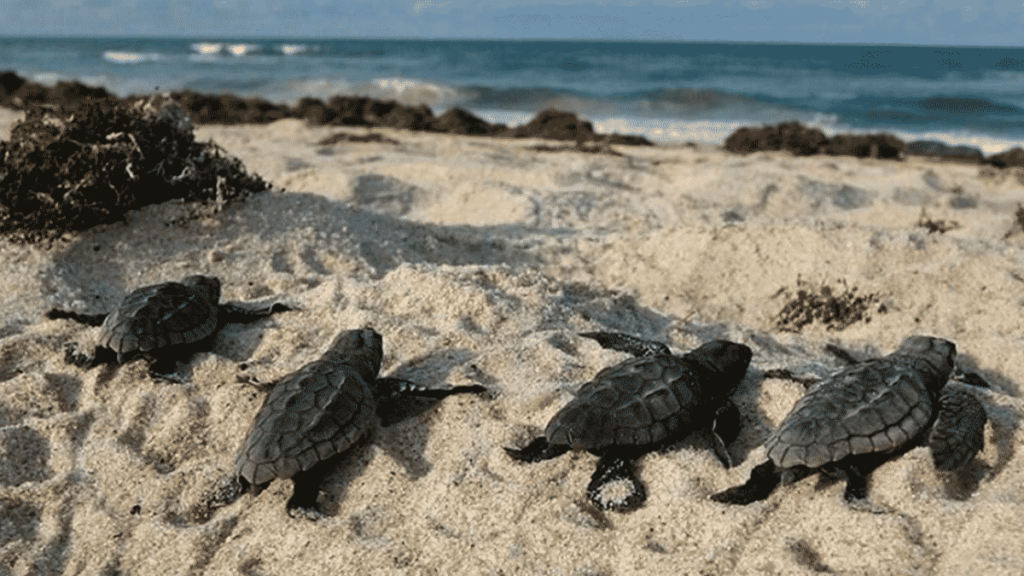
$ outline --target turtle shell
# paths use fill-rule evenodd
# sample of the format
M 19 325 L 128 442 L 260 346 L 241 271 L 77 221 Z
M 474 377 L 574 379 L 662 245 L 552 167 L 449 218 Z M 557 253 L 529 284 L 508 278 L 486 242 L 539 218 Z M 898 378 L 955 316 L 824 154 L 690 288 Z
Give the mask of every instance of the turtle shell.
M 347 449 L 371 427 L 375 414 L 376 402 L 368 380 L 376 376 L 382 354 L 380 335 L 371 329 L 342 332 L 322 358 L 288 375 L 277 383 L 258 412 L 236 457 L 235 468 L 239 476 L 253 485 L 262 485 L 276 478 L 287 479 L 299 472 L 308 470 L 316 464 Z
M 716 409 L 743 377 L 751 356 L 750 349 L 743 345 L 721 341 L 707 344 L 684 356 L 661 355 L 638 357 L 600 371 L 593 380 L 583 385 L 575 398 L 555 415 L 546 427 L 545 435 L 550 445 L 568 445 L 571 449 L 598 450 L 613 446 L 645 446 L 675 435 L 686 435 L 710 422 Z M 704 350 L 708 345 L 727 353 L 722 358 L 704 359 Z
M 99 345 L 109 348 L 118 354 L 119 360 L 136 352 L 146 353 L 169 346 L 196 342 L 205 338 L 216 330 L 220 285 L 218 279 L 210 277 L 190 277 L 182 283 L 171 282 L 143 287 L 131 292 L 116 310 L 107 316 L 101 326 Z
M 936 338 L 924 339 L 907 339 L 901 348 L 889 356 L 854 365 L 814 385 L 794 407 L 776 432 L 766 441 L 766 451 L 771 460 L 780 468 L 803 466 L 814 469 L 838 461 L 852 455 L 893 452 L 912 441 L 918 441 L 923 433 L 930 428 L 936 417 L 939 390 L 943 387 L 952 369 L 956 349 L 952 343 Z

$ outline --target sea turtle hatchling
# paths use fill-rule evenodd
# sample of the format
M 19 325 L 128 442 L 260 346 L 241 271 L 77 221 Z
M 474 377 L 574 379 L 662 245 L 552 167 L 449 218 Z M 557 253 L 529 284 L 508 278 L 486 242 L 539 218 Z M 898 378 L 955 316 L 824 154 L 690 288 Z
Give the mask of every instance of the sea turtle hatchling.
M 177 379 L 172 374 L 178 360 L 186 360 L 195 351 L 208 345 L 219 328 L 229 322 L 248 322 L 293 308 L 280 302 L 262 306 L 226 303 L 219 303 L 221 288 L 219 280 L 214 277 L 197 275 L 185 278 L 182 282 L 169 282 L 141 287 L 128 294 L 112 313 L 91 315 L 56 309 L 51 310 L 45 315 L 51 319 L 66 318 L 100 328 L 94 349 L 86 350 L 71 342 L 66 347 L 68 362 L 84 367 L 115 360 L 120 364 L 138 355 L 146 356 L 155 360 L 150 366 L 151 376 L 166 379 Z
M 633 471 L 633 461 L 643 454 L 702 429 L 711 429 L 715 452 L 727 468 L 733 464 L 725 446 L 737 437 L 739 426 L 739 411 L 728 398 L 744 377 L 752 356 L 751 349 L 744 345 L 722 340 L 709 342 L 682 356 L 676 356 L 663 344 L 618 333 L 581 333 L 598 342 L 602 347 L 630 353 L 637 357 L 600 371 L 593 380 L 583 385 L 575 397 L 550 420 L 543 435 L 522 449 L 505 449 L 516 460 L 534 462 L 555 457 L 569 450 L 586 450 L 601 457 L 587 489 L 588 497 L 599 508 L 620 511 L 635 509 L 646 500 L 646 489 Z M 629 483 L 628 495 L 616 498 L 613 483 L 623 480 Z
M 315 510 L 322 478 L 332 467 L 333 457 L 345 451 L 373 427 L 379 400 L 398 395 L 422 396 L 440 398 L 453 394 L 482 392 L 486 389 L 480 385 L 439 388 L 426 388 L 398 378 L 378 378 L 382 358 L 382 336 L 370 327 L 340 332 L 321 357 L 278 380 L 260 408 L 236 455 L 232 477 L 218 489 L 213 506 L 224 506 L 246 492 L 258 493 L 275 479 L 293 479 L 293 494 L 287 503 L 287 510 Z
M 855 507 L 874 510 L 866 501 L 868 475 L 883 463 L 927 442 L 930 446 L 934 464 L 939 470 L 950 471 L 964 467 L 983 446 L 986 414 L 978 400 L 964 390 L 945 386 L 954 366 L 956 350 L 952 342 L 935 337 L 910 336 L 889 356 L 854 364 L 813 385 L 797 403 L 765 445 L 769 460 L 753 469 L 748 483 L 711 496 L 714 501 L 733 504 L 746 504 L 767 498 L 779 484 L 795 482 L 819 470 L 844 472 L 847 480 L 845 499 Z

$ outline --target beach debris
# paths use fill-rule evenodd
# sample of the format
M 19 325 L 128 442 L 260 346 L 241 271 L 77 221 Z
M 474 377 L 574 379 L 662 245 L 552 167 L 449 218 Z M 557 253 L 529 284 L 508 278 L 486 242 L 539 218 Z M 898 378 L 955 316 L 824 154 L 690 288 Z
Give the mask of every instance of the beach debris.
M 521 449 L 504 448 L 511 458 L 525 462 L 537 462 L 556 457 L 570 450 L 586 450 L 600 457 L 587 489 L 588 498 L 599 508 L 623 512 L 638 508 L 646 499 L 646 488 L 634 473 L 633 461 L 644 454 L 706 428 L 713 434 L 715 453 L 727 468 L 733 465 L 726 447 L 738 436 L 740 413 L 729 397 L 744 377 L 752 356 L 752 350 L 744 345 L 722 340 L 709 342 L 682 356 L 675 356 L 665 344 L 618 333 L 593 332 L 580 335 L 595 340 L 603 347 L 633 354 L 634 358 L 602 370 L 589 382 L 582 386 L 576 396 L 551 419 L 543 434 Z
M 120 365 L 136 356 L 151 357 L 150 373 L 154 378 L 176 381 L 182 380 L 175 372 L 177 361 L 186 361 L 196 351 L 208 346 L 217 330 L 227 323 L 253 321 L 275 313 L 295 309 L 281 301 L 259 306 L 250 304 L 220 303 L 221 283 L 216 277 L 195 275 L 187 277 L 180 282 L 169 282 L 141 287 L 129 293 L 115 310 L 108 314 L 84 314 L 54 308 L 45 314 L 48 319 L 69 319 L 100 328 L 95 345 L 86 347 L 73 343 L 65 345 L 66 361 L 82 368 L 115 361 Z
M 918 227 L 927 229 L 929 234 L 937 232 L 943 234 L 951 230 L 960 228 L 959 222 L 950 220 L 932 220 L 927 214 L 923 206 L 917 224 Z
M 979 401 L 963 389 L 946 386 L 956 358 L 955 343 L 936 337 L 911 335 L 889 356 L 854 364 L 812 385 L 765 444 L 768 461 L 754 468 L 747 483 L 711 496 L 717 502 L 743 505 L 766 499 L 778 485 L 792 483 L 819 471 L 844 473 L 846 478 L 845 500 L 854 508 L 874 512 L 882 511 L 867 501 L 867 479 L 870 473 L 884 463 L 926 443 L 930 445 L 934 466 L 941 471 L 953 471 L 965 467 L 983 447 L 986 413 Z
M 845 280 L 840 280 L 841 292 L 830 286 L 823 284 L 816 287 L 798 277 L 796 295 L 787 288 L 780 289 L 774 296 L 786 295 L 787 301 L 774 320 L 777 330 L 789 332 L 799 332 L 806 326 L 815 322 L 823 323 L 828 331 L 842 330 L 856 322 L 870 322 L 869 308 L 877 300 L 878 294 L 857 295 L 857 287 L 848 287 Z M 880 305 L 877 312 L 885 312 L 884 305 Z
M 608 144 L 580 143 L 572 146 L 560 146 L 538 145 L 527 147 L 528 150 L 542 152 L 574 152 L 594 154 L 601 154 L 613 156 L 623 157 L 624 155 L 612 148 Z
M 379 401 L 402 395 L 441 398 L 454 394 L 484 392 L 485 388 L 479 385 L 430 388 L 396 378 L 378 377 L 383 353 L 381 335 L 370 327 L 340 332 L 321 357 L 277 381 L 258 412 L 237 454 L 233 474 L 216 489 L 210 505 L 215 508 L 229 504 L 246 492 L 257 494 L 275 479 L 292 479 L 293 494 L 285 505 L 291 514 L 316 519 L 316 504 L 323 478 L 336 464 L 335 456 L 344 452 L 374 426 Z
M 217 206 L 271 188 L 261 177 L 248 173 L 242 163 L 211 142 L 196 143 L 190 119 L 177 103 L 158 97 L 135 101 L 108 99 L 71 99 L 59 106 L 27 108 L 25 119 L 13 127 L 10 140 L 0 142 L 0 157 L 5 162 L 0 173 L 0 232 L 12 239 L 33 242 L 52 240 L 67 232 L 84 230 L 99 224 L 122 220 L 128 211 L 174 199 L 216 202 Z
M 1009 230 L 1004 235 L 1003 239 L 1005 240 L 1016 234 L 1024 231 L 1024 206 L 1019 202 L 1014 214 L 1014 221 Z
M 336 144 L 349 142 L 356 143 L 373 143 L 398 144 L 398 141 L 384 136 L 378 133 L 357 134 L 353 134 L 345 132 L 339 132 L 323 138 L 316 144 L 320 146 L 331 146 Z

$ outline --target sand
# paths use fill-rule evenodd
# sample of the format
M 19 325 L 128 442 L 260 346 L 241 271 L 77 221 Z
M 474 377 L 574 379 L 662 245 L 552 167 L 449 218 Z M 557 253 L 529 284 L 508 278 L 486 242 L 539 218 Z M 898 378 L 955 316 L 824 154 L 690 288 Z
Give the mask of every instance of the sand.
M 1021 574 L 1024 570 L 1024 462 L 1021 457 L 1024 367 L 1024 232 L 1013 224 L 1024 186 L 1018 173 L 913 158 L 904 162 L 762 153 L 738 157 L 710 145 L 615 147 L 623 156 L 529 150 L 540 143 L 380 130 L 399 144 L 349 142 L 324 148 L 315 142 L 337 131 L 288 120 L 265 126 L 199 127 L 197 137 L 211 138 L 282 189 L 220 211 L 172 203 L 150 207 L 46 249 L 0 243 L 0 574 L 803 574 Z M 955 340 L 961 368 L 981 374 L 991 389 L 968 387 L 989 412 L 985 448 L 963 472 L 936 473 L 927 448 L 917 448 L 873 473 L 868 498 L 886 513 L 854 512 L 843 501 L 843 481 L 814 477 L 779 489 L 766 501 L 739 508 L 713 503 L 707 496 L 742 482 L 764 458 L 763 442 L 804 391 L 799 383 L 763 375 L 775 367 L 820 377 L 842 366 L 823 346 L 836 343 L 861 357 L 885 354 L 915 332 Z M 597 458 L 583 452 L 528 466 L 512 462 L 501 448 L 526 444 L 596 371 L 628 357 L 577 335 L 586 330 L 615 330 L 661 340 L 680 353 L 716 337 L 751 345 L 754 360 L 736 395 L 744 427 L 730 451 L 738 466 L 724 470 L 703 432 L 638 461 L 650 500 L 633 513 L 601 512 L 586 501 L 585 488 Z M 244 380 L 271 381 L 316 358 L 338 330 L 371 325 L 385 336 L 383 373 L 431 385 L 483 384 L 490 392 L 422 405 L 351 451 L 325 481 L 320 521 L 289 517 L 290 481 L 213 511 L 204 505 L 206 494 L 231 468 L 233 455 L 267 392 Z M 197 273 L 218 275 L 227 300 L 286 299 L 301 308 L 250 324 L 231 324 L 182 370 L 189 382 L 176 384 L 151 380 L 144 362 L 85 370 L 63 362 L 63 343 L 88 339 L 95 329 L 42 316 L 53 305 L 91 313 L 108 311 L 132 288 Z M 818 321 L 789 332 L 777 327 L 778 313 L 799 291 L 825 286 L 867 297 L 864 316 L 843 328 Z M 945 234 L 920 227 L 923 208 L 928 219 L 959 224 Z M 18 114 L 1 111 L 0 125 L 7 126 Z

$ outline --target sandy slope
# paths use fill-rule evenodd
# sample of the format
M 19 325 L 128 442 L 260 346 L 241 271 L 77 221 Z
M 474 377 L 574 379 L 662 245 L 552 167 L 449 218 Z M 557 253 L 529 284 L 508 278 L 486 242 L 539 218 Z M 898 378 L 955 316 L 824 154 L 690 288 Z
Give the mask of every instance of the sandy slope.
M 332 131 L 286 121 L 263 127 L 201 127 L 197 136 L 213 139 L 287 192 L 266 194 L 218 213 L 177 204 L 150 207 L 49 250 L 0 244 L 0 574 L 756 574 L 828 572 L 856 574 L 1018 574 L 1024 571 L 1024 462 L 1021 458 L 1024 366 L 1024 232 L 1009 234 L 1024 187 L 1014 173 L 914 160 L 901 163 L 843 158 L 794 158 L 782 153 L 737 157 L 707 146 L 618 149 L 625 157 L 527 150 L 538 143 L 386 131 L 399 144 L 314 144 Z M 956 340 L 962 365 L 989 380 L 992 390 L 972 389 L 990 413 L 986 448 L 965 472 L 939 475 L 924 447 L 880 468 L 872 477 L 870 499 L 892 511 L 879 515 L 851 511 L 842 500 L 843 483 L 814 478 L 778 490 L 765 502 L 738 509 L 713 503 L 706 496 L 742 481 L 764 457 L 760 444 L 804 391 L 798 383 L 763 376 L 772 367 L 822 375 L 840 366 L 822 347 L 836 342 L 863 356 L 888 353 L 908 334 L 921 332 Z M 632 514 L 601 513 L 587 503 L 583 492 L 597 458 L 581 453 L 529 466 L 510 462 L 501 447 L 524 444 L 599 369 L 625 358 L 575 334 L 595 329 L 624 331 L 662 340 L 681 352 L 712 338 L 730 338 L 752 346 L 755 360 L 736 396 L 746 426 L 731 451 L 740 465 L 725 471 L 702 433 L 639 462 L 651 499 Z M 336 331 L 368 324 L 385 334 L 384 372 L 424 383 L 483 384 L 491 390 L 485 397 L 455 397 L 420 408 L 352 452 L 326 482 L 320 522 L 292 519 L 284 511 L 288 481 L 215 512 L 204 506 L 204 495 L 223 474 L 265 394 L 238 377 L 276 378 L 317 357 Z M 289 298 L 302 309 L 220 332 L 213 352 L 198 354 L 186 368 L 190 384 L 152 382 L 143 363 L 83 370 L 63 364 L 62 343 L 89 338 L 90 328 L 41 317 L 54 304 L 89 312 L 107 311 L 131 288 L 196 273 L 217 274 L 228 300 Z M 798 333 L 779 331 L 775 317 L 798 289 L 798 280 L 876 295 L 863 320 L 838 331 L 813 323 Z M 923 206 L 932 220 L 957 221 L 961 227 L 941 235 L 916 226 Z

